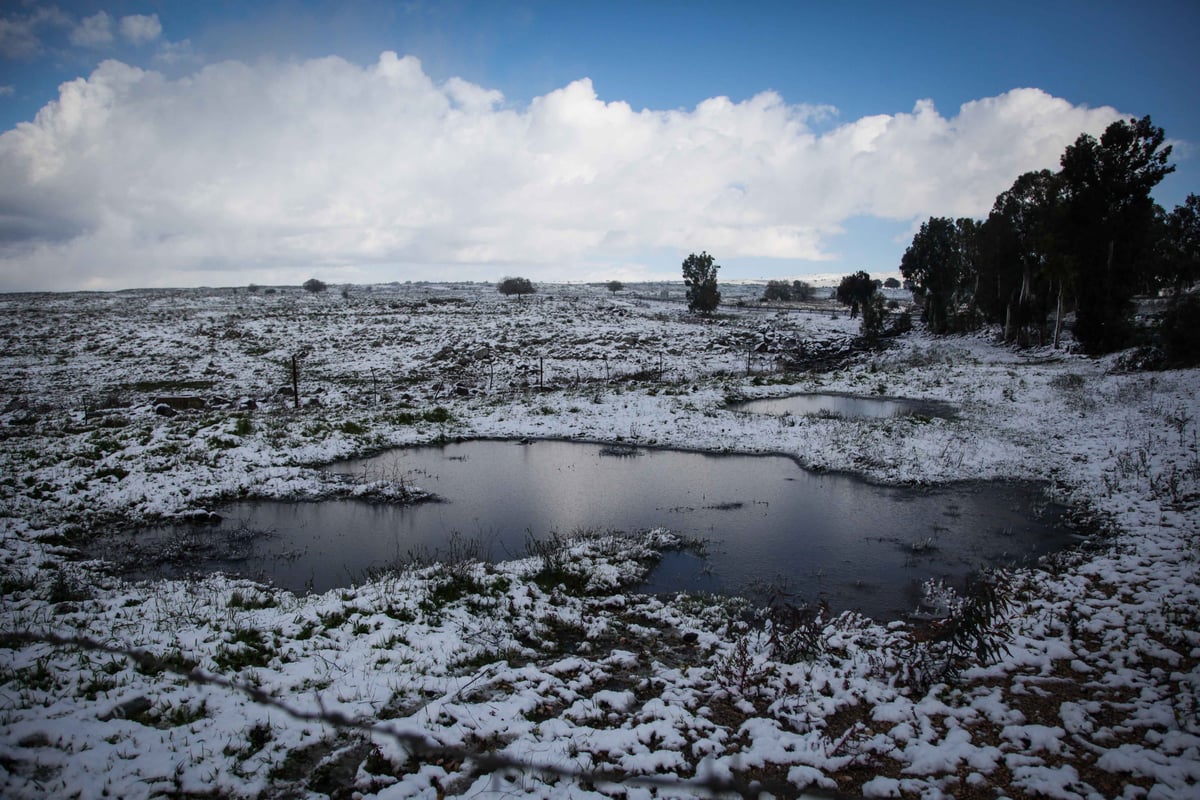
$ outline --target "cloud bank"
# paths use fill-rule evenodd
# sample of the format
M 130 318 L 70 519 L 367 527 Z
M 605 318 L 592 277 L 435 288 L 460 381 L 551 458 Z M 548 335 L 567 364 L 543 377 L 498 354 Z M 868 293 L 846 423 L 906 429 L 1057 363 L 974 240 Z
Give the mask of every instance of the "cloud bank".
M 333 280 L 490 279 L 519 268 L 535 279 L 588 279 L 651 252 L 715 251 L 725 264 L 744 256 L 822 261 L 846 220 L 861 215 L 908 221 L 941 214 L 982 216 L 1019 173 L 1056 164 L 1063 150 L 1082 131 L 1097 133 L 1120 115 L 1114 109 L 1078 107 L 1033 88 L 966 103 L 950 118 L 923 99 L 910 112 L 839 122 L 830 108 L 788 104 L 771 91 L 738 103 L 718 96 L 689 109 L 636 111 L 623 102 L 604 102 L 585 78 L 514 108 L 496 91 L 456 78 L 435 84 L 416 59 L 387 52 L 367 68 L 334 57 L 293 63 L 232 61 L 209 65 L 178 81 L 110 59 L 87 76 L 64 84 L 34 119 L 0 135 L 0 290 L 297 282 L 317 272 Z M 158 35 L 157 19 L 122 23 L 122 35 L 146 39 Z

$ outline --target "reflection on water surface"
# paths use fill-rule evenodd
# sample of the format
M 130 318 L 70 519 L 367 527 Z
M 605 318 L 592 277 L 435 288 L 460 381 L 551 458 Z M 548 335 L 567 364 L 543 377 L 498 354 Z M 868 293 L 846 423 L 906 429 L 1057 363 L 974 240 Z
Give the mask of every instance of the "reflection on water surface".
M 452 534 L 481 541 L 484 553 L 496 561 L 526 555 L 525 539 L 584 528 L 635 530 L 661 526 L 710 541 L 706 557 L 686 552 L 668 554 L 643 588 L 650 591 L 684 590 L 739 593 L 765 581 L 782 581 L 800 600 L 826 599 L 834 609 L 857 609 L 879 617 L 892 617 L 914 609 L 919 583 L 932 576 L 959 580 L 979 566 L 1011 564 L 1063 547 L 1070 534 L 1060 526 L 1061 509 L 1046 502 L 1036 484 L 974 483 L 934 490 L 879 487 L 848 475 L 812 473 L 783 456 L 717 455 L 647 448 L 631 453 L 588 443 L 558 441 L 474 441 L 443 446 L 408 448 L 329 467 L 338 473 L 403 476 L 445 500 L 402 508 L 350 500 L 315 502 L 243 502 L 223 508 L 220 526 L 192 529 L 181 526 L 139 532 L 141 545 L 187 536 L 215 542 L 232 541 L 234 548 L 175 567 L 155 569 L 179 572 L 224 569 L 298 591 L 320 591 L 361 581 L 368 571 L 403 562 L 413 552 L 445 550 Z

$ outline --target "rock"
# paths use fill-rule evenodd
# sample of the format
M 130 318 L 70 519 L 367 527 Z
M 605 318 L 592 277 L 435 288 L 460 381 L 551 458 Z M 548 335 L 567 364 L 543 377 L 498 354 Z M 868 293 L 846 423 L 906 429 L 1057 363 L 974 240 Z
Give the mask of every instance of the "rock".
M 114 719 L 127 719 L 134 718 L 143 714 L 149 710 L 153 704 L 146 696 L 138 696 L 115 706 L 107 712 L 98 715 L 99 721 L 108 721 Z
M 166 404 L 158 404 L 154 406 L 154 411 L 157 415 L 165 417 L 174 417 L 178 415 L 178 412 L 170 406 Z
M 176 411 L 199 409 L 205 408 L 206 402 L 204 398 L 197 396 L 185 395 L 183 396 L 164 396 L 156 397 L 153 402 L 156 406 L 161 405 L 166 405 Z
M 217 525 L 223 520 L 220 514 L 203 509 L 193 509 L 182 513 L 178 516 L 182 521 L 197 524 Z

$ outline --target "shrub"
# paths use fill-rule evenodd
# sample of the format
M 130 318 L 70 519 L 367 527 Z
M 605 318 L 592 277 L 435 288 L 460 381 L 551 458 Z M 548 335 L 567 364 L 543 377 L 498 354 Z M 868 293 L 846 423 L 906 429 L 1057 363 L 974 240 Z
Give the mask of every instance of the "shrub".
M 451 413 L 444 407 L 438 406 L 433 409 L 424 413 L 423 417 L 427 422 L 436 423 L 446 423 L 452 419 Z
M 992 664 L 1007 653 L 1012 634 L 1008 618 L 1011 608 L 1011 578 L 1004 571 L 992 571 L 981 574 L 971 582 L 965 597 L 946 596 L 946 615 L 932 622 L 927 630 L 914 633 L 913 643 L 902 664 L 902 681 L 922 693 L 938 682 L 953 683 L 967 666 Z
M 873 341 L 879 338 L 883 332 L 886 313 L 882 295 L 872 292 L 864 301 L 861 306 L 862 314 L 862 320 L 861 324 L 862 334 L 866 339 Z
M 327 284 L 315 278 L 310 278 L 302 284 L 303 288 L 310 293 L 318 293 L 326 291 L 327 288 Z

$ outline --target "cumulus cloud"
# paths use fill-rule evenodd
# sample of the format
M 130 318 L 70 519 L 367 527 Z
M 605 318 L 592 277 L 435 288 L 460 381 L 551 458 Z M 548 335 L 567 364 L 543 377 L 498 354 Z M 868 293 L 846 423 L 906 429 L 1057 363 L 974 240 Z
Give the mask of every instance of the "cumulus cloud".
M 82 19 L 69 33 L 69 41 L 77 46 L 92 47 L 100 47 L 113 42 L 113 18 L 103 10 L 93 15 Z
M 500 93 L 456 78 L 435 84 L 416 59 L 387 53 L 365 68 L 334 57 L 293 63 L 218 62 L 178 80 L 109 60 L 87 77 L 68 82 L 35 119 L 0 135 L 0 286 L 57 288 L 299 281 L 316 269 L 395 278 L 492 278 L 517 264 L 532 277 L 578 278 L 586 265 L 630 265 L 646 252 L 709 250 L 726 262 L 741 257 L 823 260 L 846 219 L 864 215 L 904 221 L 939 214 L 980 216 L 1021 171 L 1051 166 L 1081 131 L 1097 133 L 1120 115 L 1112 108 L 1081 108 L 1033 88 L 966 103 L 951 117 L 922 100 L 909 112 L 830 124 L 828 108 L 788 104 L 770 91 L 740 102 L 714 97 L 691 109 L 634 111 L 627 103 L 600 100 L 589 79 L 578 80 L 516 109 Z
M 143 44 L 156 40 L 161 34 L 163 29 L 156 13 L 149 15 L 130 15 L 122 17 L 120 24 L 121 35 L 127 40 L 135 44 Z

